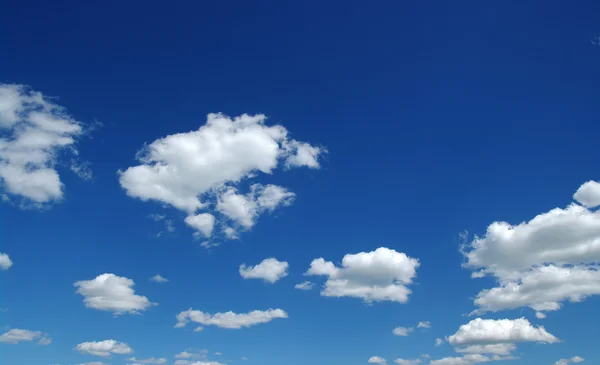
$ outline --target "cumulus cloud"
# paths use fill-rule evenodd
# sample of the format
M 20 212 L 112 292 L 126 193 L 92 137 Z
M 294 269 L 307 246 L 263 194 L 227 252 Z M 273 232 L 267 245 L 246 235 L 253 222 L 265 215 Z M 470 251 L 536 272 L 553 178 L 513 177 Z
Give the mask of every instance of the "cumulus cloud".
M 0 252 L 0 269 L 3 270 L 8 270 L 13 264 L 12 260 L 10 259 L 9 255 Z
M 512 343 L 496 343 L 492 344 L 476 345 L 471 345 L 464 347 L 455 349 L 460 353 L 483 354 L 508 355 L 509 355 L 516 349 L 516 345 Z
M 295 195 L 281 186 L 253 184 L 248 194 L 239 194 L 237 185 L 241 182 L 252 179 L 259 174 L 271 175 L 281 166 L 288 168 L 301 167 L 320 168 L 319 158 L 326 150 L 290 138 L 288 131 L 281 125 L 266 126 L 264 115 L 243 115 L 233 118 L 220 114 L 209 114 L 206 123 L 196 130 L 171 135 L 158 139 L 147 145 L 137 154 L 139 164 L 119 173 L 120 184 L 129 196 L 145 201 L 150 200 L 169 205 L 186 212 L 189 218 L 187 223 L 205 236 L 212 232 L 205 216 L 201 222 L 194 222 L 193 217 L 197 217 L 199 210 L 213 216 L 217 214 L 223 219 L 215 219 L 214 225 L 218 223 L 227 238 L 237 237 L 237 231 L 250 229 L 260 214 L 291 203 Z
M 395 363 L 401 365 L 416 365 L 421 363 L 422 361 L 423 360 L 419 358 L 415 359 L 405 359 L 399 358 L 394 360 Z
M 555 365 L 567 365 L 571 363 L 579 363 L 584 361 L 584 359 L 582 357 L 576 356 L 569 359 L 561 359 L 556 362 Z
M 392 332 L 396 336 L 408 336 L 413 332 L 414 328 L 412 327 L 395 327 Z
M 428 364 L 433 365 L 472 365 L 487 362 L 501 360 L 507 360 L 511 358 L 493 357 L 489 357 L 484 355 L 478 354 L 468 354 L 468 355 L 457 357 L 448 357 L 441 359 L 437 360 L 433 360 Z
M 0 335 L 0 342 L 4 343 L 15 344 L 26 341 L 32 341 L 38 339 L 42 336 L 42 332 L 38 331 L 33 331 L 21 329 L 12 329 Z
M 305 281 L 301 283 L 295 285 L 295 288 L 301 290 L 310 290 L 314 287 L 314 283 L 313 283 L 309 281 Z
M 0 131 L 3 136 L 0 140 L 0 186 L 6 193 L 23 198 L 27 202 L 40 206 L 63 199 L 64 187 L 56 167 L 62 154 L 69 153 L 73 155 L 72 170 L 81 175 L 89 176 L 90 172 L 77 158 L 76 142 L 84 133 L 83 124 L 72 118 L 63 107 L 46 98 L 42 93 L 34 91 L 23 85 L 9 84 L 0 84 Z
M 244 279 L 261 279 L 270 283 L 274 283 L 280 279 L 288 275 L 288 263 L 279 261 L 274 258 L 267 258 L 260 263 L 252 267 L 247 266 L 244 264 L 240 265 L 239 272 Z
M 125 343 L 116 341 L 111 339 L 97 342 L 86 342 L 78 344 L 75 348 L 78 351 L 84 354 L 87 354 L 104 357 L 108 357 L 112 354 L 117 354 L 122 355 L 129 354 L 133 352 L 132 348 Z
M 494 276 L 498 282 L 498 287 L 481 291 L 475 298 L 475 303 L 478 307 L 473 314 L 525 307 L 529 307 L 536 311 L 539 319 L 545 316 L 544 311 L 560 310 L 563 301 L 578 302 L 589 296 L 600 294 L 600 273 L 598 264 L 600 257 L 600 212 L 589 208 L 595 206 L 597 183 L 587 182 L 581 186 L 575 195 L 575 199 L 584 205 L 573 203 L 564 209 L 556 208 L 535 217 L 529 221 L 514 225 L 504 222 L 493 222 L 482 237 L 475 236 L 472 242 L 466 244 L 460 249 L 467 261 L 462 265 L 474 271 L 472 277 Z
M 157 364 L 159 365 L 167 363 L 168 360 L 165 358 L 156 358 L 152 357 L 145 359 L 137 359 L 134 357 L 127 359 L 130 361 L 140 364 Z
M 113 312 L 116 315 L 128 313 L 134 314 L 147 309 L 153 304 L 144 296 L 136 295 L 133 286 L 135 285 L 133 280 L 124 277 L 120 277 L 109 273 L 98 275 L 95 279 L 89 280 L 79 281 L 73 284 L 77 289 L 77 293 L 81 294 L 84 298 L 84 303 L 86 307 L 100 310 Z
M 525 318 L 521 318 L 512 320 L 508 319 L 501 319 L 497 320 L 476 318 L 468 323 L 460 326 L 458 330 L 455 334 L 448 337 L 448 342 L 455 346 L 509 343 L 524 342 L 554 343 L 560 341 L 555 336 L 547 332 L 543 326 L 535 327 Z
M 213 325 L 221 328 L 234 329 L 240 329 L 245 327 L 249 327 L 270 322 L 275 319 L 283 319 L 288 318 L 287 313 L 281 309 L 269 309 L 265 311 L 257 310 L 240 314 L 229 311 L 224 313 L 209 314 L 201 311 L 189 309 L 178 314 L 176 327 L 183 327 L 191 321 L 203 325 Z
M 582 205 L 589 208 L 594 208 L 600 206 L 600 183 L 593 181 L 588 181 L 580 186 L 572 198 Z
M 368 359 L 368 363 L 373 364 L 384 365 L 388 364 L 387 363 L 386 359 L 383 358 L 378 356 L 373 356 Z
M 197 232 L 205 237 L 210 237 L 213 231 L 215 222 L 215 218 L 212 214 L 206 213 L 199 213 L 201 214 L 187 216 L 184 221 L 189 226 L 197 230 Z
M 150 278 L 150 282 L 151 281 L 158 283 L 165 283 L 169 282 L 169 280 L 165 278 L 158 274 Z
M 342 260 L 341 267 L 337 267 L 334 263 L 320 258 L 313 260 L 305 275 L 318 275 L 327 276 L 327 280 L 320 295 L 335 297 L 353 297 L 360 298 L 367 302 L 390 301 L 403 303 L 407 302 L 411 290 L 405 286 L 411 284 L 416 274 L 416 270 L 420 264 L 418 260 L 391 249 L 382 247 L 370 252 L 363 252 L 356 254 L 346 254 Z

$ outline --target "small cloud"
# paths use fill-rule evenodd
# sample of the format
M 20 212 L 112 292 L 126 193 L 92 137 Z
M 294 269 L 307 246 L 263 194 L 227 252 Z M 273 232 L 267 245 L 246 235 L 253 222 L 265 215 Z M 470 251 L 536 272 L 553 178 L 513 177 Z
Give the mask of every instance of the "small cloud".
M 432 327 L 432 325 L 430 321 L 422 321 L 418 323 L 417 328 L 421 328 L 428 329 Z
M 413 332 L 414 328 L 412 327 L 397 327 L 393 330 L 393 334 L 396 336 L 408 336 Z
M 440 338 L 437 338 L 435 341 L 435 346 L 441 346 L 443 344 L 444 340 Z
M 151 281 L 158 283 L 165 283 L 169 282 L 169 280 L 165 278 L 158 274 L 148 279 Z
M 301 283 L 295 285 L 295 288 L 301 290 L 306 290 L 306 291 L 310 290 L 314 287 L 314 283 L 313 283 L 309 281 L 305 281 Z

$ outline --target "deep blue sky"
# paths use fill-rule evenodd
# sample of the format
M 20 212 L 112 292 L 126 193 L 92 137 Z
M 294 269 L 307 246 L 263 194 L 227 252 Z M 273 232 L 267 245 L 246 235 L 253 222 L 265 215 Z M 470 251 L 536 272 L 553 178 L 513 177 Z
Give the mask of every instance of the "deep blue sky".
M 435 338 L 453 334 L 460 325 L 469 322 L 475 294 L 495 283 L 492 279 L 471 279 L 458 250 L 460 231 L 482 234 L 492 221 L 503 220 L 516 224 L 556 207 L 569 205 L 573 192 L 585 181 L 599 179 L 598 118 L 600 48 L 590 41 L 600 34 L 600 3 L 591 1 L 477 1 L 319 2 L 315 1 L 109 2 L 4 2 L 0 7 L 0 82 L 24 84 L 58 99 L 78 121 L 103 124 L 78 144 L 80 157 L 90 162 L 95 178 L 85 182 L 64 170 L 65 200 L 46 211 L 23 210 L 8 204 L 0 205 L 0 251 L 8 253 L 16 265 L 1 274 L 0 326 L 45 331 L 54 339 L 50 346 L 0 344 L 3 363 L 12 365 L 81 363 L 98 360 L 71 350 L 77 343 L 114 338 L 133 346 L 136 358 L 171 357 L 187 348 L 207 348 L 233 360 L 248 356 L 247 365 L 304 364 L 365 364 L 370 356 L 414 358 L 426 352 L 435 359 L 455 355 L 450 346 L 433 347 Z M 125 196 L 116 173 L 136 164 L 134 155 L 144 144 L 166 135 L 198 129 L 210 112 L 266 114 L 271 124 L 283 124 L 295 138 L 328 148 L 319 170 L 300 169 L 272 175 L 262 182 L 284 185 L 298 195 L 293 205 L 261 217 L 257 225 L 240 239 L 208 251 L 194 241 L 180 211 Z M 422 261 L 408 304 L 384 302 L 367 306 L 358 299 L 321 297 L 316 289 L 306 293 L 294 289 L 312 260 L 319 257 L 338 263 L 345 254 L 371 251 L 382 245 Z M 542 323 L 527 309 L 488 314 L 485 318 L 515 318 L 524 316 L 566 341 L 555 345 L 520 345 L 516 364 L 551 364 L 562 357 L 583 356 L 591 365 L 600 359 L 594 347 L 599 299 L 593 297 L 550 314 Z M 112 317 L 109 313 L 86 308 L 72 284 L 106 272 L 134 279 L 136 292 L 161 304 L 137 316 Z M 212 313 L 283 307 L 291 318 L 241 330 L 207 329 L 200 333 L 173 328 L 176 314 L 191 307 Z M 272 256 L 290 263 L 290 275 L 274 285 L 241 279 L 237 270 L 241 263 L 255 264 Z M 146 217 L 152 212 L 175 216 L 176 231 L 156 238 L 161 226 Z M 391 328 L 431 320 L 433 328 L 407 337 L 392 336 Z M 158 273 L 172 280 L 163 286 L 146 279 Z M 125 364 L 124 356 L 114 355 L 111 364 Z

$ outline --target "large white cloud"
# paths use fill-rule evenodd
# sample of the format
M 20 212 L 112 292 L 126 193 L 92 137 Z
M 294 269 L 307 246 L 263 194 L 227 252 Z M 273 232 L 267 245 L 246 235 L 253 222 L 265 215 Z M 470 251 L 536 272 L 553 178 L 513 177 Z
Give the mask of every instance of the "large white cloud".
M 63 107 L 44 97 L 42 93 L 31 90 L 24 85 L 8 84 L 0 84 L 0 187 L 8 194 L 19 196 L 34 204 L 41 205 L 60 200 L 63 196 L 63 186 L 56 168 L 61 153 L 71 153 L 73 156 L 71 169 L 83 178 L 90 177 L 90 172 L 86 165 L 77 161 L 75 143 L 84 133 L 83 125 L 68 115 Z
M 283 319 L 288 318 L 288 314 L 281 309 L 269 309 L 265 311 L 256 310 L 246 313 L 239 313 L 230 312 L 211 314 L 196 310 L 189 309 L 189 310 L 181 312 L 177 316 L 177 322 L 176 327 L 183 327 L 191 321 L 206 326 L 211 325 L 223 328 L 232 329 L 240 329 L 245 327 L 249 327 L 270 322 L 275 319 Z
M 84 296 L 85 307 L 112 312 L 116 315 L 127 313 L 137 313 L 147 309 L 154 304 L 150 302 L 148 298 L 144 296 L 136 295 L 133 287 L 135 284 L 133 280 L 124 277 L 120 277 L 109 273 L 98 275 L 95 279 L 80 281 L 74 283 L 78 293 Z
M 111 339 L 112 340 L 107 340 L 95 342 L 86 342 L 78 344 L 75 348 L 78 351 L 82 353 L 87 354 L 104 357 L 108 357 L 112 354 L 116 354 L 123 355 L 132 353 L 133 351 L 131 347 L 125 343 L 121 342 Z
M 21 329 L 12 329 L 0 335 L 0 342 L 4 343 L 15 344 L 26 341 L 32 341 L 38 339 L 40 340 L 39 344 L 46 345 L 52 341 L 46 337 L 42 337 L 43 333 L 39 331 L 33 331 Z
M 240 229 L 250 229 L 261 212 L 273 210 L 281 205 L 290 204 L 295 195 L 282 187 L 255 185 L 248 194 L 239 194 L 236 184 L 254 177 L 260 173 L 271 175 L 280 165 L 285 168 L 300 167 L 319 168 L 319 158 L 326 150 L 290 138 L 287 129 L 280 125 L 267 126 L 265 115 L 243 115 L 233 118 L 220 114 L 209 114 L 206 123 L 198 129 L 185 133 L 177 133 L 154 141 L 143 148 L 137 155 L 140 165 L 129 168 L 119 174 L 120 184 L 129 196 L 145 201 L 151 200 L 170 205 L 185 212 L 194 218 L 199 210 L 210 210 L 212 214 L 218 213 Z M 205 219 L 197 224 L 190 218 L 188 224 L 198 229 L 205 236 L 212 232 Z M 228 237 L 236 237 L 235 229 L 222 222 L 222 229 Z
M 490 224 L 485 235 L 481 237 L 475 236 L 474 240 L 460 248 L 467 261 L 462 266 L 473 270 L 473 277 L 480 277 L 490 275 L 497 279 L 498 287 L 481 291 L 475 299 L 475 303 L 479 308 L 472 314 L 522 307 L 529 307 L 537 311 L 539 319 L 545 316 L 542 312 L 559 309 L 564 301 L 579 301 L 588 296 L 600 294 L 600 275 L 598 264 L 600 260 L 600 211 L 573 203 L 564 209 L 556 208 L 535 217 L 529 221 L 514 225 L 504 222 L 494 222 Z M 589 182 L 582 186 L 575 195 L 577 199 L 589 206 L 594 206 L 592 195 L 585 186 L 589 186 Z
M 382 247 L 370 252 L 363 252 L 356 254 L 346 254 L 342 260 L 341 267 L 337 267 L 334 263 L 320 258 L 313 260 L 306 275 L 320 275 L 327 276 L 327 280 L 321 293 L 322 296 L 343 297 L 351 297 L 362 298 L 365 302 L 389 301 L 405 303 L 411 291 L 406 285 L 411 284 L 416 274 L 416 270 L 420 265 L 418 260 L 409 257 L 404 253 Z
M 8 254 L 2 253 L 0 251 L 0 269 L 3 270 L 8 270 L 13 264 L 13 263 Z
M 460 326 L 456 333 L 448 337 L 448 342 L 455 346 L 464 346 L 508 343 L 527 342 L 554 343 L 560 341 L 555 336 L 547 332 L 543 326 L 535 327 L 525 318 L 513 319 L 501 319 L 497 320 L 476 318 L 468 323 Z
M 288 275 L 288 263 L 280 261 L 274 258 L 267 258 L 258 264 L 252 267 L 242 264 L 239 269 L 240 275 L 245 279 L 261 279 L 270 283 L 274 283 L 280 279 Z

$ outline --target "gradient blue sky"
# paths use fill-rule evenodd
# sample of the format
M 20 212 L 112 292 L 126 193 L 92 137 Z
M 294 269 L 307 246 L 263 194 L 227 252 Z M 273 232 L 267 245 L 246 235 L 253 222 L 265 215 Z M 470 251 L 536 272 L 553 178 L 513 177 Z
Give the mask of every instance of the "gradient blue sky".
M 188 349 L 208 349 L 207 360 L 234 365 L 365 364 L 374 355 L 393 363 L 394 359 L 415 359 L 426 353 L 434 360 L 459 355 L 450 343 L 434 346 L 436 338 L 445 338 L 476 317 L 474 299 L 481 290 L 498 286 L 494 277 L 472 279 L 458 245 L 486 235 L 486 229 L 495 220 L 518 224 L 556 208 L 565 209 L 582 183 L 600 179 L 599 122 L 600 48 L 592 42 L 600 33 L 600 2 L 544 1 L 412 1 L 382 2 L 348 1 L 80 2 L 4 2 L 0 7 L 0 83 L 23 84 L 52 98 L 91 131 L 77 141 L 78 158 L 90 163 L 93 179 L 79 179 L 59 153 L 52 160 L 64 186 L 64 198 L 41 209 L 21 209 L 28 199 L 0 187 L 11 200 L 0 205 L 0 251 L 9 255 L 14 265 L 0 273 L 0 334 L 13 329 L 40 331 L 53 339 L 46 347 L 31 341 L 0 343 L 0 362 L 9 365 L 79 364 L 100 361 L 116 365 L 135 363 L 126 359 L 166 358 L 173 365 L 174 355 Z M 158 138 L 199 129 L 206 121 L 206 114 L 219 112 L 231 116 L 264 113 L 269 126 L 283 125 L 295 139 L 328 149 L 319 156 L 320 168 L 279 169 L 241 183 L 279 184 L 296 194 L 293 204 L 265 214 L 237 240 L 220 239 L 220 246 L 206 250 L 184 222 L 186 213 L 158 202 L 131 198 L 119 183 L 118 172 L 139 164 L 135 153 Z M 420 261 L 407 303 L 384 301 L 367 304 L 359 298 L 323 296 L 319 294 L 326 278 L 303 276 L 313 260 L 320 257 L 339 265 L 344 255 L 370 252 L 384 246 Z M 563 307 L 539 320 L 528 306 L 480 314 L 481 319 L 526 319 L 562 340 L 554 344 L 520 343 L 508 363 L 542 365 L 581 355 L 589 365 L 600 362 L 597 335 L 599 298 L 592 293 L 578 304 L 562 300 Z M 106 272 L 135 281 L 135 292 L 158 304 L 136 314 L 119 315 L 85 306 L 73 283 L 92 279 Z M 283 309 L 290 317 L 238 330 L 208 326 L 200 333 L 191 326 L 175 328 L 177 314 L 191 308 L 209 313 Z M 273 284 L 240 277 L 240 264 L 255 265 L 270 256 L 289 263 L 288 275 Z M 129 344 L 134 353 L 106 358 L 81 353 L 73 348 L 81 343 L 112 339 Z M 431 329 L 416 329 L 408 336 L 395 336 L 391 331 L 398 326 L 413 327 L 420 321 L 431 321 Z M 162 233 L 166 226 L 147 217 L 159 213 L 172 220 L 174 231 Z M 308 279 L 317 284 L 311 291 L 296 290 L 293 286 Z M 590 241 L 600 242 L 599 218 L 594 219 Z M 170 280 L 162 284 L 148 281 L 157 273 Z

